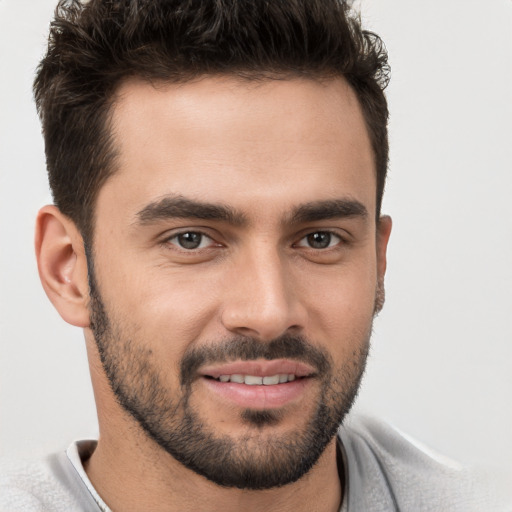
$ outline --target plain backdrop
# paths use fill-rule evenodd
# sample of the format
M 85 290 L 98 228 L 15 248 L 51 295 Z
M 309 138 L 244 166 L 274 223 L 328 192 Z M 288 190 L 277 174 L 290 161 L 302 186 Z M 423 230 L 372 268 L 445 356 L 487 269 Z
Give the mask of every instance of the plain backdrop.
M 511 0 L 447 0 L 440 2 L 405 0 L 361 0 L 360 4 L 365 24 L 384 38 L 391 57 L 392 79 L 389 87 L 391 159 L 384 209 L 395 220 L 389 252 L 386 306 L 375 324 L 372 349 L 367 372 L 356 409 L 380 416 L 433 448 L 465 463 L 510 468 L 512 459 L 512 4 Z M 66 447 L 72 439 L 96 435 L 96 419 L 81 331 L 65 324 L 50 305 L 39 284 L 33 252 L 33 226 L 37 209 L 50 200 L 46 179 L 42 140 L 31 93 L 34 70 L 41 57 L 55 0 L 0 0 L 0 455 L 33 457 Z

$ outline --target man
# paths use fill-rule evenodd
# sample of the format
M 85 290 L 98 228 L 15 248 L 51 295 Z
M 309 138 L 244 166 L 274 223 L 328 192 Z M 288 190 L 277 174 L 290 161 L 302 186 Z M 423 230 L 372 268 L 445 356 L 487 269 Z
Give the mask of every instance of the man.
M 84 329 L 100 426 L 99 442 L 84 441 L 30 469 L 4 478 L 1 502 L 5 510 L 274 510 L 488 510 L 489 498 L 473 489 L 470 477 L 435 460 L 380 423 L 366 421 L 338 430 L 356 395 L 366 361 L 373 317 L 383 307 L 387 244 L 392 220 L 379 214 L 387 166 L 386 56 L 378 37 L 361 31 L 345 5 L 333 0 L 294 2 L 173 2 L 92 2 L 61 2 L 34 87 L 45 136 L 48 169 L 56 206 L 43 207 L 38 216 L 36 242 L 39 271 L 46 293 L 66 322 Z

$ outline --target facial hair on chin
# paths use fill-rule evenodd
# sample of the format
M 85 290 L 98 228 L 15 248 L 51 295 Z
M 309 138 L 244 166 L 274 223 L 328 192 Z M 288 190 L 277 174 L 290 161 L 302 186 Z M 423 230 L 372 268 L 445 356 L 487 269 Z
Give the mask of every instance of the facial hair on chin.
M 136 341 L 133 333 L 122 332 L 126 322 L 116 322 L 107 312 L 101 299 L 91 264 L 89 270 L 91 326 L 104 370 L 112 390 L 123 409 L 136 420 L 146 435 L 183 465 L 220 486 L 244 489 L 267 489 L 284 485 L 296 481 L 311 469 L 334 436 L 356 397 L 364 370 L 369 347 L 371 322 L 363 339 L 358 344 L 359 348 L 351 360 L 336 369 L 328 352 L 315 346 L 304 337 L 286 335 L 266 343 L 247 337 L 236 337 L 188 350 L 180 362 L 180 389 L 172 390 L 166 388 L 151 350 L 146 347 L 143 340 Z M 217 433 L 190 403 L 197 371 L 202 365 L 239 359 L 249 360 L 259 358 L 269 359 L 283 358 L 294 359 L 313 365 L 319 378 L 319 396 L 314 410 L 305 425 L 286 435 L 260 435 L 265 428 L 280 422 L 280 413 L 272 410 L 257 411 L 248 409 L 240 412 L 242 421 L 254 429 L 237 438 Z

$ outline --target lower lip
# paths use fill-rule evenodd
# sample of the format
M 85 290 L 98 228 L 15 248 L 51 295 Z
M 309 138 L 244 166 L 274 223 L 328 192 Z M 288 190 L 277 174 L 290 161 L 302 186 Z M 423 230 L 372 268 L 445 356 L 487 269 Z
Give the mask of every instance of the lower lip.
M 210 390 L 223 399 L 233 403 L 244 408 L 257 409 L 274 409 L 282 407 L 299 399 L 304 393 L 305 389 L 312 380 L 309 378 L 302 378 L 286 383 L 274 385 L 249 385 L 230 382 L 224 383 L 214 379 L 203 378 L 203 380 Z

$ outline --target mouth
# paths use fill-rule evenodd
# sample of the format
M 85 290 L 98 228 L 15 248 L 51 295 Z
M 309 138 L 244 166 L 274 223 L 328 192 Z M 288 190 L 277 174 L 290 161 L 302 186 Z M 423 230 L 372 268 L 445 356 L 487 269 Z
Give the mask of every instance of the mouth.
M 304 363 L 288 360 L 258 360 L 256 361 L 239 361 L 202 368 L 200 372 L 203 381 L 215 399 L 225 403 L 234 404 L 244 408 L 257 410 L 268 409 L 275 409 L 300 400 L 316 375 L 313 367 Z
M 277 374 L 270 376 L 264 376 L 236 374 L 230 375 L 220 375 L 217 381 L 225 383 L 230 382 L 252 386 L 257 385 L 262 385 L 266 386 L 284 384 L 288 382 L 292 382 L 297 379 L 296 374 Z M 304 377 L 297 377 L 302 378 Z

